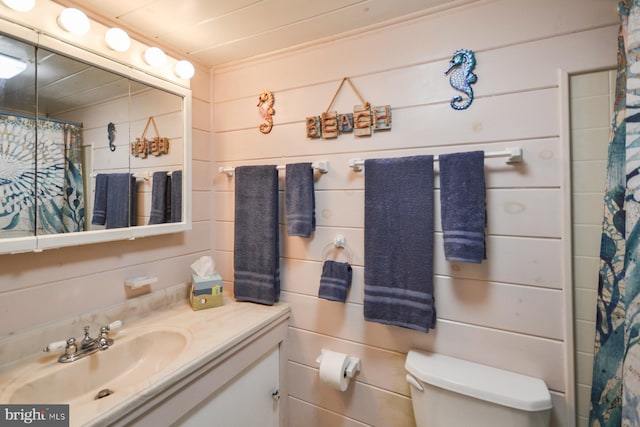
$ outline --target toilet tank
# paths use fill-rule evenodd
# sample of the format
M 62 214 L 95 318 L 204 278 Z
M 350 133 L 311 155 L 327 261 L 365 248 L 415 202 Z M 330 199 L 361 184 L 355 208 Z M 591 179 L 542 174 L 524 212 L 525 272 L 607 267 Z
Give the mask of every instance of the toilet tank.
M 406 360 L 407 380 L 411 385 L 412 402 L 417 427 L 548 427 L 551 407 L 551 398 L 545 383 L 539 379 L 443 355 L 410 349 Z

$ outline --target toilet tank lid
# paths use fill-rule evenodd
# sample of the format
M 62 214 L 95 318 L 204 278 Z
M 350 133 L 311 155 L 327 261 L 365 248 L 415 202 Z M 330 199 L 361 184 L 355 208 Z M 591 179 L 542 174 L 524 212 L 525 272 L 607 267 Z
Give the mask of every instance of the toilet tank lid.
M 405 365 L 406 370 L 421 381 L 447 390 L 497 404 L 532 412 L 546 410 L 552 407 L 550 394 L 545 383 L 540 379 L 439 354 L 421 351 L 409 350 Z

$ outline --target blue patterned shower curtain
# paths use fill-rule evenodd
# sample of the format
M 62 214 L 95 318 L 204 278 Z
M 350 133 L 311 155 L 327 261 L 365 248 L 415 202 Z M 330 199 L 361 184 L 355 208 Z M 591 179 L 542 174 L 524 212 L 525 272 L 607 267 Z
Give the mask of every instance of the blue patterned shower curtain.
M 621 1 L 619 7 L 621 25 L 618 38 L 618 71 L 612 128 L 608 156 L 607 176 L 601 245 L 595 347 L 591 398 L 590 427 L 640 426 L 640 347 L 638 343 L 640 336 L 640 274 L 639 263 L 640 251 L 640 126 L 640 9 L 640 0 Z
M 83 231 L 85 226 L 84 215 L 84 183 L 82 171 L 82 143 L 79 125 L 43 119 L 36 119 L 17 115 L 0 113 L 0 237 L 13 237 Z

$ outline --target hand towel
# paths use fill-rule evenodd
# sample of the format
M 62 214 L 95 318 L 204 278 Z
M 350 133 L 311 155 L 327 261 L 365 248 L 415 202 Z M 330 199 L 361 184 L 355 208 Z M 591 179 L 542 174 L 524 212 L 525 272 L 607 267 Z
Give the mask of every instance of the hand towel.
M 452 261 L 474 263 L 481 263 L 486 257 L 485 242 L 486 210 L 484 166 L 484 151 L 475 151 L 474 152 L 458 153 L 441 155 L 439 159 L 441 212 L 444 243 L 444 250 L 446 261 Z
M 97 174 L 95 182 L 94 205 L 92 219 L 92 224 L 99 225 L 105 225 L 106 221 L 107 191 L 108 193 L 108 174 Z
M 288 235 L 293 236 L 310 237 L 316 226 L 315 213 L 314 172 L 310 163 L 297 163 L 295 164 L 287 164 L 285 168 L 286 173 L 285 190 L 285 211 Z
M 165 204 L 165 211 L 164 215 L 165 219 L 167 222 L 171 222 L 171 213 L 172 197 L 171 193 L 172 183 L 171 174 L 168 174 L 166 183 Z
M 234 295 L 237 301 L 247 301 L 271 305 L 278 301 L 280 293 L 279 258 L 278 172 L 275 165 L 269 166 L 243 166 L 235 168 L 235 216 L 234 239 Z
M 435 326 L 436 316 L 433 291 L 433 241 L 434 237 L 433 200 L 433 156 L 428 155 L 389 159 L 365 160 L 365 224 L 364 235 L 365 257 L 365 277 L 364 316 L 366 320 L 427 332 Z
M 171 173 L 170 190 L 170 222 L 182 222 L 182 170 L 176 170 Z
M 166 199 L 167 193 L 167 184 L 169 180 L 168 178 L 167 171 L 159 171 L 153 173 L 152 180 L 151 205 L 149 224 L 161 224 L 167 221 L 166 215 L 167 207 L 167 203 L 170 201 Z
M 136 181 L 134 176 L 130 173 L 113 173 L 108 176 L 106 211 L 106 229 L 129 227 L 136 225 Z
M 331 260 L 326 260 L 323 265 L 318 297 L 329 300 L 341 302 L 346 302 L 347 292 L 350 287 L 352 279 L 352 268 L 350 264 L 346 262 L 339 262 Z

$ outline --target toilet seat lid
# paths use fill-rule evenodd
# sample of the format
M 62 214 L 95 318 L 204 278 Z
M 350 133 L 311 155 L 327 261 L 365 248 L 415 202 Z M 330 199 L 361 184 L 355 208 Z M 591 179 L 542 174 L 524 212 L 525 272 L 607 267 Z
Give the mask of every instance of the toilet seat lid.
M 421 351 L 409 350 L 404 369 L 423 382 L 431 385 L 493 403 L 521 410 L 532 412 L 546 410 L 552 407 L 550 394 L 545 383 L 540 379 L 439 354 Z

